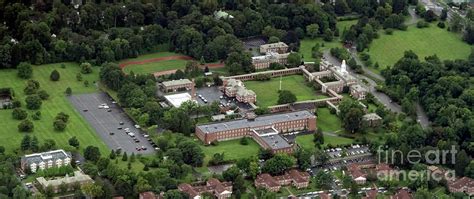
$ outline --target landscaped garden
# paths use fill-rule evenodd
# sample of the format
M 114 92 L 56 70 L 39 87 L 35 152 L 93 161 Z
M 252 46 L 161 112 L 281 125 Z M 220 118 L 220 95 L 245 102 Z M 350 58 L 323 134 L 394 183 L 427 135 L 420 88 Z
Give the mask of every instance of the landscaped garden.
M 28 114 L 28 118 L 34 125 L 34 130 L 29 133 L 19 133 L 18 126 L 21 120 L 16 120 L 12 118 L 12 109 L 4 110 L 0 110 L 0 121 L 2 121 L 2 128 L 0 128 L 0 146 L 4 146 L 9 151 L 20 147 L 20 143 L 25 134 L 38 137 L 40 147 L 46 139 L 51 139 L 55 141 L 57 147 L 69 149 L 68 139 L 74 136 L 79 140 L 81 150 L 90 145 L 97 146 L 103 154 L 108 154 L 110 151 L 88 123 L 75 110 L 68 100 L 65 94 L 66 88 L 70 87 L 73 94 L 95 92 L 99 89 L 93 84 L 98 80 L 98 68 L 93 67 L 93 72 L 90 74 L 82 74 L 82 81 L 77 81 L 76 76 L 80 71 L 79 64 L 65 63 L 63 69 L 60 63 L 37 66 L 33 66 L 33 75 L 31 79 L 38 81 L 40 85 L 40 90 L 44 90 L 49 94 L 49 98 L 43 101 L 40 109 L 41 115 L 41 119 L 37 120 L 31 118 L 38 110 L 27 110 L 25 107 L 25 97 L 24 90 L 27 80 L 21 79 L 17 76 L 17 70 L 3 70 L 0 74 L 0 78 L 2 83 L 2 87 L 9 87 L 14 90 L 15 96 L 22 104 L 22 109 L 26 110 Z M 64 131 L 60 132 L 54 130 L 53 125 L 56 116 L 59 112 L 63 112 L 69 115 L 69 121 L 67 126 Z M 60 74 L 60 81 L 50 81 L 50 74 L 55 68 Z M 84 84 L 85 80 L 90 84 L 86 87 Z
M 429 27 L 420 29 L 415 26 L 409 26 L 407 31 L 394 31 L 392 35 L 381 33 L 379 38 L 374 40 L 370 45 L 370 48 L 368 52 L 374 65 L 377 61 L 379 64 L 379 68 L 372 68 L 374 71 L 379 72 L 387 66 L 393 66 L 403 55 L 405 51 L 410 50 L 414 51 L 418 55 L 420 59 L 436 54 L 441 60 L 448 59 L 466 59 L 471 52 L 471 48 L 468 44 L 461 40 L 461 37 L 457 34 L 449 32 L 445 29 L 438 28 L 435 24 L 430 24 Z
M 280 78 L 273 78 L 267 81 L 248 81 L 244 82 L 245 86 L 249 89 L 255 92 L 257 96 L 257 105 L 262 107 L 266 107 L 274 105 L 277 105 L 278 99 L 278 93 L 280 86 Z M 321 99 L 327 98 L 327 96 L 320 94 L 318 95 L 314 89 L 306 85 L 306 82 L 303 76 L 299 75 L 293 75 L 281 77 L 281 89 L 291 91 L 296 97 L 298 101 L 308 100 Z

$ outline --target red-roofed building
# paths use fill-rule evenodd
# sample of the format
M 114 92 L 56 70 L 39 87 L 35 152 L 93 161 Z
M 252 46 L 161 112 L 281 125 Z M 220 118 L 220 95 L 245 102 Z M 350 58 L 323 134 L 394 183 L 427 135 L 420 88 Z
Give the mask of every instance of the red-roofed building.
M 362 198 L 365 199 L 376 199 L 378 194 L 378 191 L 375 189 L 371 189 L 373 190 L 370 190 L 366 192 L 366 196 Z
M 330 193 L 320 193 L 319 195 L 320 199 L 331 199 L 332 197 Z
M 391 196 L 390 195 L 390 199 L 411 199 L 414 197 L 405 189 L 400 189 L 395 195 Z
M 193 186 L 189 184 L 185 183 L 179 185 L 178 188 L 181 191 L 188 194 L 191 198 L 195 199 L 199 199 L 203 193 L 210 193 L 214 195 L 217 199 L 221 199 L 230 198 L 232 193 L 232 183 L 230 182 L 221 182 L 214 178 L 212 178 L 207 181 L 205 185 Z
M 155 197 L 157 196 L 152 192 L 148 191 L 150 192 L 144 192 L 139 194 L 139 199 L 156 199 L 159 197 Z
M 463 177 L 461 178 L 456 180 L 448 183 L 448 187 L 449 191 L 453 193 L 456 192 L 463 192 L 469 195 L 474 195 L 474 180 L 468 177 Z
M 367 179 L 366 180 L 366 175 L 368 175 L 364 173 L 360 167 L 360 165 L 354 163 L 349 165 L 348 164 L 347 169 L 348 171 L 353 180 L 358 184 L 365 184 Z
M 267 189 L 268 190 L 275 192 L 280 191 L 278 190 L 282 187 L 281 186 L 278 180 L 277 180 L 267 173 L 263 173 L 265 174 L 258 175 L 254 182 L 256 188 L 257 187 L 262 187 Z
M 257 188 L 261 187 L 265 188 L 270 191 L 277 192 L 281 187 L 282 186 L 286 186 L 291 185 L 299 189 L 308 187 L 309 183 L 309 174 L 306 172 L 301 172 L 295 169 L 291 169 L 293 170 L 287 171 L 284 175 L 276 176 L 272 176 L 266 173 L 257 176 L 256 181 L 255 179 L 254 183 Z

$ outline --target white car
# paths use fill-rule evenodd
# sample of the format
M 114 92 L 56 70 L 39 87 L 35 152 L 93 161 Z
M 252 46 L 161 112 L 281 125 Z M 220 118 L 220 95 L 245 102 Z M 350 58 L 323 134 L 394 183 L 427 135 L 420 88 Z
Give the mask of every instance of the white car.
M 135 134 L 131 132 L 127 134 L 131 137 L 135 137 Z
M 138 129 L 140 129 L 140 125 L 136 124 L 133 126 Z
M 148 138 L 150 136 L 148 134 L 144 134 L 143 137 Z

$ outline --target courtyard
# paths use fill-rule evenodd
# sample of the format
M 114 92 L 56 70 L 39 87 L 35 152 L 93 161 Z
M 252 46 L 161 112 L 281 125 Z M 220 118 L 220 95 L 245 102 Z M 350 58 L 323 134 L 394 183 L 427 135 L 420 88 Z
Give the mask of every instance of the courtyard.
M 257 106 L 266 107 L 276 105 L 278 104 L 278 93 L 280 86 L 280 78 L 273 78 L 267 81 L 245 81 L 244 83 L 247 88 L 255 92 L 257 96 Z M 297 101 L 321 99 L 329 97 L 325 95 L 316 91 L 312 88 L 306 85 L 306 81 L 302 75 L 293 75 L 281 77 L 281 90 L 288 90 L 295 94 Z

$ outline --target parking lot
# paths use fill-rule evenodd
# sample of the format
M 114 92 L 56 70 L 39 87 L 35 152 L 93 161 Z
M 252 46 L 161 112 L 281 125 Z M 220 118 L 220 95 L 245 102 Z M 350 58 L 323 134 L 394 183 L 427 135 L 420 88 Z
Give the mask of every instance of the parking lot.
M 230 98 L 226 96 L 219 90 L 217 86 L 210 86 L 212 87 L 208 87 L 198 88 L 196 91 L 196 96 L 197 94 L 196 100 L 197 100 L 199 104 L 203 105 L 210 104 L 215 101 L 218 102 L 222 107 L 222 105 L 229 106 L 237 106 L 245 112 L 246 110 L 251 109 L 251 106 L 248 104 L 237 102 L 238 101 L 234 99 L 236 98 Z M 203 100 L 206 99 L 207 103 Z M 201 96 L 203 97 L 198 97 Z
M 106 144 L 113 150 L 120 149 L 125 152 L 139 154 L 152 154 L 155 148 L 150 144 L 151 140 L 145 132 L 136 128 L 134 123 L 126 114 L 121 107 L 115 104 L 112 100 L 106 93 L 100 92 L 101 93 L 83 94 L 70 96 L 69 99 L 78 112 L 84 117 L 95 130 Z M 129 134 L 125 131 L 128 131 L 133 134 Z

